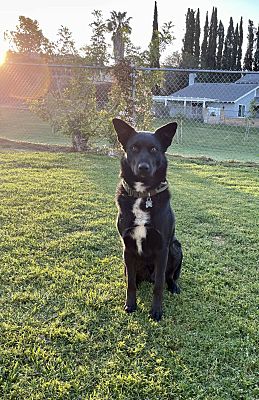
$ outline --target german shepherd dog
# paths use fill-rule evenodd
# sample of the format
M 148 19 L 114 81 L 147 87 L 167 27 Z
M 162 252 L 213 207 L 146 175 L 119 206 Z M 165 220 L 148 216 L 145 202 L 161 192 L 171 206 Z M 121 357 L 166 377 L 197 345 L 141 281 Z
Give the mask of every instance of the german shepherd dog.
M 127 281 L 127 290 L 125 310 L 128 314 L 136 310 L 136 291 L 138 284 L 142 281 L 149 281 L 154 283 L 153 298 L 150 316 L 158 322 L 162 316 L 162 298 L 165 280 L 169 290 L 173 293 L 181 293 L 177 281 L 180 274 L 182 258 L 181 243 L 175 238 L 175 221 L 174 214 L 170 206 L 170 195 L 166 179 L 167 163 L 165 152 L 171 143 L 177 128 L 177 123 L 170 123 L 157 129 L 155 133 L 147 132 L 138 132 L 132 127 L 120 119 L 116 118 L 112 120 L 120 143 L 124 151 L 121 161 L 120 182 L 117 189 L 116 199 L 118 211 L 117 227 L 123 242 L 124 251 L 123 251 Z

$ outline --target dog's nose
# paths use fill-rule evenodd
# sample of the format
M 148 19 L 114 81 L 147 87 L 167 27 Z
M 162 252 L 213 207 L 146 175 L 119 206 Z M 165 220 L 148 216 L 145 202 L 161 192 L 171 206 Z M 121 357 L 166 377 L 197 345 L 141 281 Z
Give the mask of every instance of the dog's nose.
M 145 162 L 140 162 L 142 163 L 139 163 L 138 167 L 139 173 L 141 173 L 145 174 L 149 173 L 150 169 L 150 168 L 149 164 Z

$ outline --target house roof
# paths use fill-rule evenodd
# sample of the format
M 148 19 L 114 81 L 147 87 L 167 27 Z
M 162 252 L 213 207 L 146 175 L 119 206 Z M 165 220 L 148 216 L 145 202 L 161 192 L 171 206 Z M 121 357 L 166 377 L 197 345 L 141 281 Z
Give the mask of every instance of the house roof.
M 243 76 L 238 80 L 234 83 L 239 84 L 258 84 L 259 86 L 259 73 L 248 73 Z
M 253 90 L 259 87 L 259 83 L 257 84 L 248 84 L 224 83 L 194 83 L 194 84 L 184 88 L 174 93 L 170 96 L 167 96 L 168 99 L 177 100 L 183 98 L 192 98 L 194 101 L 200 99 L 205 100 L 209 100 L 214 99 L 215 101 L 226 102 L 234 102 L 241 98 Z

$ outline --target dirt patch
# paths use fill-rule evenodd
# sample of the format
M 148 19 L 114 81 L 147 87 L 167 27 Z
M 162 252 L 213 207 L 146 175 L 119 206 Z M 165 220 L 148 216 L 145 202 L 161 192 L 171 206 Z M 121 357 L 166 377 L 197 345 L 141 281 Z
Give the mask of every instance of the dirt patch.
M 10 150 L 25 151 L 54 152 L 73 152 L 73 148 L 71 146 L 53 145 L 34 143 L 31 142 L 17 141 L 6 139 L 0 138 L 0 150 Z

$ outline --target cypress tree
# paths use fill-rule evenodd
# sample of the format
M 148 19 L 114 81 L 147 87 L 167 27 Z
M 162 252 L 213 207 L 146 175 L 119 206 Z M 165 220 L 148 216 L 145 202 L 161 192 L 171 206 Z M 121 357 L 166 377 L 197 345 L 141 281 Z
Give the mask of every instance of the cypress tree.
M 199 8 L 198 8 L 195 19 L 195 23 L 194 40 L 194 48 L 193 52 L 194 56 L 194 63 L 196 64 L 193 66 L 197 68 L 199 66 L 200 56 L 200 32 L 201 34 L 200 25 L 200 13 Z
M 242 17 L 241 17 L 239 25 L 239 32 L 238 41 L 237 58 L 236 69 L 239 70 L 241 70 L 241 64 L 242 54 L 243 36 L 243 21 Z
M 255 71 L 259 71 L 259 24 L 258 27 L 256 34 L 256 45 L 254 57 L 253 66 L 253 70 Z
M 253 54 L 254 36 L 254 30 L 253 21 L 249 20 L 248 27 L 248 35 L 247 37 L 248 41 L 246 53 L 244 59 L 244 64 L 243 66 L 244 70 L 252 71 L 253 58 Z
M 232 54 L 232 60 L 230 68 L 232 70 L 237 70 L 237 56 L 238 48 L 239 34 L 238 25 L 237 23 L 236 28 L 234 34 L 234 38 Z
M 217 8 L 215 7 L 216 8 L 213 7 L 210 24 L 209 31 L 208 51 L 207 52 L 207 67 L 211 69 L 215 69 L 216 65 L 216 54 L 217 34 Z
M 158 17 L 157 6 L 157 2 L 155 1 L 154 11 L 153 26 L 152 36 L 151 41 L 149 46 L 150 60 L 150 67 L 159 68 L 160 68 L 160 41 L 158 27 Z
M 207 60 L 208 42 L 208 13 L 207 11 L 206 16 L 204 28 L 204 31 L 203 40 L 201 48 L 201 68 L 207 68 Z
M 222 57 L 224 42 L 224 27 L 222 21 L 220 20 L 218 28 L 218 35 L 217 33 L 218 39 L 217 48 L 216 63 L 216 67 L 217 69 L 221 69 L 222 67 Z
M 227 34 L 225 38 L 223 54 L 222 59 L 222 69 L 226 70 L 230 70 L 231 69 L 232 61 L 233 50 L 234 34 L 233 20 L 231 16 L 230 18 L 229 27 L 228 26 Z
M 183 67 L 187 67 L 189 68 L 194 67 L 195 62 L 194 61 L 194 46 L 195 24 L 195 13 L 193 9 L 188 8 L 188 10 L 186 16 L 186 30 L 185 35 L 183 40 L 182 59 L 182 65 Z

